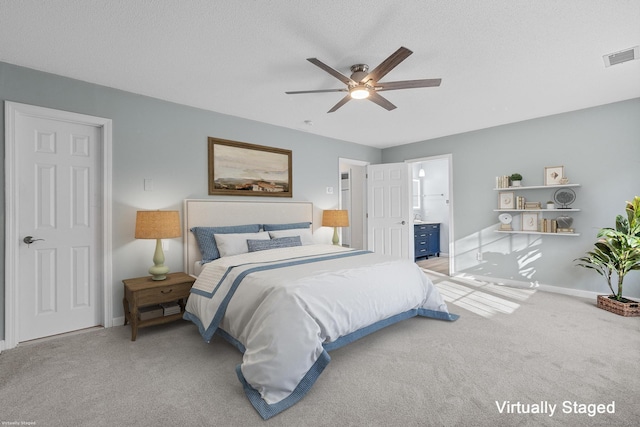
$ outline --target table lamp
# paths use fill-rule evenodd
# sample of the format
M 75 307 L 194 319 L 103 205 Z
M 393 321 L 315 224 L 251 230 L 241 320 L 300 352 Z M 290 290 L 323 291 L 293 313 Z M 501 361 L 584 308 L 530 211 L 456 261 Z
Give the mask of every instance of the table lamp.
M 339 239 L 337 231 L 337 227 L 345 227 L 349 226 L 348 211 L 346 210 L 323 210 L 322 226 L 334 227 L 334 232 L 332 241 L 334 245 L 339 245 Z
M 156 247 L 153 259 L 154 265 L 148 270 L 151 275 L 153 280 L 165 280 L 169 269 L 164 263 L 165 259 L 162 247 L 161 239 L 166 238 L 173 238 L 181 236 L 179 211 L 158 211 L 138 211 L 136 219 L 135 238 L 140 239 L 156 239 Z

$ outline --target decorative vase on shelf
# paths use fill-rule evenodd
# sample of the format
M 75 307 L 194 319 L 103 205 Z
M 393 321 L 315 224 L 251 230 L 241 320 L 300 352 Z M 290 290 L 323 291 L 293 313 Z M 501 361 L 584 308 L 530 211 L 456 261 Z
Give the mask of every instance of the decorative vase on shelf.
M 556 218 L 557 228 L 558 232 L 573 232 L 572 226 L 573 218 L 567 215 L 561 215 Z

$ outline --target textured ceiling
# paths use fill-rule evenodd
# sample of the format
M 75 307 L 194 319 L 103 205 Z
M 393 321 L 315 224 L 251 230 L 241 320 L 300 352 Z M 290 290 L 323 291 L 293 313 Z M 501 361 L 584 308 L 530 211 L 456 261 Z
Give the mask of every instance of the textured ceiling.
M 234 0 L 55 0 L 0 0 L 0 61 L 11 63 L 183 104 L 374 147 L 388 147 L 640 97 L 640 60 L 605 68 L 602 56 L 640 44 L 640 0 L 541 0 L 443 1 L 413 0 L 390 1 Z M 415 52 L 382 80 L 390 81 L 442 77 L 441 87 L 383 92 L 384 96 L 399 108 L 389 112 L 369 101 L 351 101 L 334 113 L 326 112 L 344 96 L 340 93 L 286 95 L 284 91 L 341 88 L 343 84 L 306 60 L 313 56 L 348 76 L 351 64 L 366 63 L 373 68 L 402 45 Z

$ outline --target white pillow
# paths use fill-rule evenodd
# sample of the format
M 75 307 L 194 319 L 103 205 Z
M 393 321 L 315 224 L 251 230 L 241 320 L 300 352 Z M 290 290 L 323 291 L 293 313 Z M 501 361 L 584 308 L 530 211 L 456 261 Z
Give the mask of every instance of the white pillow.
M 248 253 L 247 239 L 256 240 L 270 240 L 269 232 L 259 232 L 257 233 L 243 233 L 221 234 L 213 234 L 221 257 L 235 255 L 244 253 Z
M 295 236 L 300 236 L 302 246 L 303 245 L 310 245 L 315 244 L 312 233 L 310 229 L 288 229 L 286 230 L 276 230 L 268 232 L 271 238 L 277 238 Z

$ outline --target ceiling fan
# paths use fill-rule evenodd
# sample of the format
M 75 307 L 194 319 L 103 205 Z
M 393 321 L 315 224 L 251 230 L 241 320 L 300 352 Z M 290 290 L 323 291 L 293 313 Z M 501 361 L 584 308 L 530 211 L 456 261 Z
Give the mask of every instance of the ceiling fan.
M 348 94 L 329 110 L 328 114 L 334 112 L 352 99 L 368 99 L 386 109 L 390 111 L 397 107 L 377 92 L 392 90 L 428 87 L 438 87 L 441 83 L 441 79 L 425 79 L 388 82 L 379 82 L 383 77 L 414 52 L 402 46 L 391 55 L 370 72 L 367 64 L 356 64 L 351 67 L 352 75 L 348 77 L 331 67 L 325 64 L 316 58 L 307 58 L 308 61 L 322 69 L 348 86 L 345 88 L 302 91 L 289 91 L 284 93 L 289 94 L 324 93 L 329 92 L 348 92 Z

